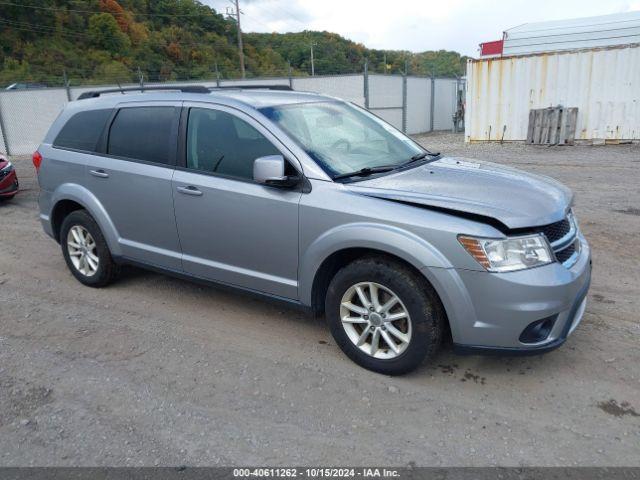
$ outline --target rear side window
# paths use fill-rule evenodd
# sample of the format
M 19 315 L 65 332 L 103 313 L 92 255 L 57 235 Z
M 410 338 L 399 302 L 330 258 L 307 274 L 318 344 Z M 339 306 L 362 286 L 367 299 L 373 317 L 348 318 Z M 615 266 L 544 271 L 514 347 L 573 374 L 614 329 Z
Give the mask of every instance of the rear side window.
M 157 163 L 168 164 L 173 164 L 175 157 L 175 145 L 177 133 L 177 109 L 173 107 L 136 107 L 120 109 L 111 126 L 108 140 L 107 153 L 111 155 Z
M 79 112 L 71 117 L 64 126 L 54 141 L 54 147 L 66 148 L 91 152 L 95 151 L 98 141 L 101 135 L 106 122 L 111 113 L 111 109 L 102 109 Z

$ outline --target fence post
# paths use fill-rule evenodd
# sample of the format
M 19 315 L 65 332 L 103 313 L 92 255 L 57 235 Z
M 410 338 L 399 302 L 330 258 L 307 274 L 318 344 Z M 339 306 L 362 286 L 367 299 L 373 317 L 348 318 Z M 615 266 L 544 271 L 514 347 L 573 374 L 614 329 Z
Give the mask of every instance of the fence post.
M 140 89 L 143 90 L 144 90 L 144 80 L 143 75 L 139 66 L 137 67 L 137 71 L 139 79 Z
M 292 69 L 290 60 L 289 62 L 288 60 L 288 74 L 289 86 L 292 90 L 293 88 Z
M 368 59 L 365 59 L 364 65 L 363 84 L 364 95 L 365 105 L 365 109 L 369 110 L 369 87 L 368 64 Z
M 69 80 L 65 69 L 64 71 L 63 69 L 63 79 L 66 92 L 68 101 L 70 102 L 72 99 L 70 89 Z
M 1 137 L 4 144 L 7 156 L 11 155 L 10 151 L 9 140 L 8 142 L 7 132 L 3 119 L 2 112 L 1 99 L 0 102 L 0 139 Z
M 220 76 L 217 62 L 215 62 L 215 68 L 216 82 L 216 86 L 219 87 L 220 87 Z
M 456 74 L 456 79 L 454 88 L 455 88 L 453 98 L 453 114 L 452 123 L 453 121 L 452 133 L 458 133 L 457 107 L 458 106 L 459 84 L 459 79 Z
M 407 81 L 408 67 L 408 63 L 409 62 L 405 61 L 405 68 L 402 77 L 402 129 L 403 133 L 407 133 Z
M 434 124 L 435 102 L 435 78 L 433 74 L 434 73 L 431 73 L 430 78 L 431 84 L 430 107 L 430 131 L 433 132 L 434 130 Z

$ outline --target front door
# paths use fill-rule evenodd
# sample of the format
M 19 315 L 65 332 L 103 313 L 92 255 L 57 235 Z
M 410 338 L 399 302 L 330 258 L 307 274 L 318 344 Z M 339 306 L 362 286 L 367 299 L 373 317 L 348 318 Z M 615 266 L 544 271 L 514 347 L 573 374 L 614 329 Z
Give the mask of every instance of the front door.
M 183 132 L 184 143 L 183 166 L 176 169 L 172 182 L 176 218 L 182 251 L 183 268 L 187 272 L 200 277 L 291 299 L 297 299 L 298 235 L 298 208 L 301 191 L 274 188 L 255 183 L 252 176 L 254 159 L 265 155 L 282 154 L 290 161 L 292 157 L 277 141 L 264 127 L 247 115 L 230 108 L 192 105 L 184 107 L 183 120 L 187 122 Z

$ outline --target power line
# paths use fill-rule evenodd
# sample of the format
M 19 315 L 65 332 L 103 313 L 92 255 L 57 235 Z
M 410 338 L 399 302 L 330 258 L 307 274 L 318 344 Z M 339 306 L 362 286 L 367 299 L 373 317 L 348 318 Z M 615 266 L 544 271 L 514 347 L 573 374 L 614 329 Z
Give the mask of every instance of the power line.
M 277 6 L 273 7 L 273 6 L 269 8 L 274 8 L 282 13 L 290 17 L 299 23 L 304 25 L 306 26 L 308 22 L 302 20 L 288 11 Z
M 160 16 L 163 17 L 180 17 L 199 16 L 199 14 L 184 14 L 180 15 L 168 14 L 150 14 L 126 12 L 109 12 L 85 10 L 65 9 L 28 5 L 23 5 L 10 2 L 0 2 L 0 5 L 21 7 L 61 12 L 68 12 L 94 14 L 95 13 L 108 13 L 114 15 L 124 15 L 128 13 L 135 15 Z M 78 32 L 70 33 L 58 32 L 60 31 L 54 28 L 49 30 L 61 33 L 63 35 L 78 35 L 84 38 L 86 34 Z M 199 43 L 192 43 L 176 42 L 183 45 L 204 46 L 207 44 Z M 35 30 L 40 28 L 40 25 L 29 24 L 27 24 L 31 29 Z M 252 20 L 262 24 L 268 28 L 270 28 L 267 24 L 253 17 Z M 236 17 L 236 13 L 227 13 L 227 15 Z M 215 10 L 211 9 L 214 14 L 217 14 Z M 0 19 L 2 21 L 10 23 L 11 22 Z M 240 14 L 245 14 L 241 10 Z M 17 26 L 13 28 L 19 29 Z M 15 22 L 18 24 L 21 22 Z M 238 19 L 238 24 L 240 23 Z
M 86 32 L 72 31 L 69 29 L 12 20 L 7 20 L 0 18 L 0 24 L 6 25 L 12 29 L 40 34 L 44 33 L 48 34 L 53 33 L 69 39 L 79 39 L 86 40 L 90 37 Z M 26 5 L 9 2 L 0 1 L 0 6 L 11 6 L 41 10 L 63 12 L 70 12 L 90 14 L 95 13 L 108 13 L 114 15 L 122 15 L 128 12 L 100 12 L 89 10 L 69 9 L 65 9 L 32 5 Z M 238 0 L 228 0 L 235 4 L 236 10 L 235 14 L 228 14 L 237 18 L 238 26 L 238 41 L 242 78 L 245 78 L 244 57 L 242 41 L 242 33 L 240 25 L 240 15 L 245 13 L 239 9 Z M 217 49 L 216 43 L 190 42 L 182 40 L 176 40 L 166 39 L 167 44 L 174 43 L 183 47 L 200 48 L 207 47 Z M 193 16 L 190 14 L 142 14 L 140 15 L 171 17 L 184 17 Z M 215 14 L 215 9 L 210 9 Z M 264 23 L 256 19 L 259 23 Z
M 17 30 L 28 31 L 38 33 L 55 33 L 59 35 L 75 38 L 81 38 L 85 40 L 88 38 L 88 34 L 76 31 L 69 31 L 69 29 L 60 29 L 43 25 L 38 25 L 26 22 L 20 22 L 2 19 L 0 19 L 0 23 L 8 25 Z M 167 40 L 167 43 L 175 43 L 181 46 L 190 47 L 213 47 L 212 43 L 192 42 L 181 40 Z
M 77 32 L 67 32 L 61 31 L 55 28 L 42 25 L 36 25 L 24 22 L 17 22 L 8 20 L 0 19 L 0 23 L 9 25 L 12 28 L 17 30 L 28 31 L 36 33 L 55 33 L 60 35 L 69 37 L 86 39 L 87 35 L 83 33 Z
M 19 4 L 11 2 L 0 2 L 0 6 L 12 6 L 24 8 L 62 12 L 85 13 L 91 14 L 108 13 L 114 15 L 124 15 L 131 14 L 135 16 L 162 17 L 199 17 L 203 15 L 201 13 L 185 14 L 174 14 L 152 13 L 136 13 L 128 11 L 118 12 L 112 12 L 89 10 L 71 9 L 52 7 L 32 5 Z M 215 10 L 205 5 L 204 6 L 210 9 L 214 15 L 218 13 Z
M 272 29 L 268 24 L 250 15 L 245 14 L 247 13 L 242 12 L 246 17 L 251 19 L 253 21 L 258 23 L 262 25 L 268 29 Z
M 264 26 L 268 29 L 272 28 L 269 25 L 263 21 L 258 19 L 251 15 L 247 15 L 247 13 L 243 10 L 241 10 L 241 14 L 245 16 L 246 18 L 250 18 L 252 22 L 256 22 Z M 229 7 L 225 5 L 226 11 L 226 15 L 234 17 L 235 13 L 231 12 L 231 13 L 228 11 Z M 218 8 L 218 11 L 222 11 L 222 6 L 218 6 L 218 7 L 213 6 L 210 8 L 214 9 Z M 231 0 L 223 0 L 225 4 Z M 232 3 L 233 6 L 233 2 L 229 2 Z
M 272 8 L 292 18 L 297 22 L 306 26 L 308 23 L 300 19 L 292 14 L 281 8 L 276 6 L 269 6 L 269 8 Z M 262 25 L 268 29 L 273 30 L 271 26 L 256 17 L 257 16 L 247 14 L 245 11 L 240 12 L 243 14 L 253 22 L 256 22 Z M 255 8 L 255 3 L 251 5 Z
M 174 14 L 152 13 L 146 13 L 126 11 L 121 12 L 89 10 L 73 9 L 21 4 L 10 2 L 0 2 L 0 6 L 12 6 L 31 9 L 50 11 L 65 13 L 69 12 L 73 13 L 94 14 L 107 13 L 116 16 L 125 16 L 130 14 L 134 16 L 143 16 L 150 17 L 171 18 L 199 17 L 203 15 L 199 13 L 189 14 Z M 250 16 L 251 20 L 260 24 L 268 29 L 272 28 L 267 23 L 252 16 Z M 204 5 L 204 7 L 209 8 L 214 15 L 222 15 L 213 8 Z M 288 15 L 300 22 L 301 23 L 305 23 L 291 15 Z M 276 7 L 281 12 L 286 12 Z

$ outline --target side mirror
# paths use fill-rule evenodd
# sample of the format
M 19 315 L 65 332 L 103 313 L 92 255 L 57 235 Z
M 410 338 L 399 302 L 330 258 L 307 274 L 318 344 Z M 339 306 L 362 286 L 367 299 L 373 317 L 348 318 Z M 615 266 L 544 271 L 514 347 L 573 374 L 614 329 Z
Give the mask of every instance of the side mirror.
M 269 186 L 284 188 L 290 188 L 296 186 L 300 181 L 299 176 L 288 176 L 284 174 L 285 168 L 285 161 L 283 155 L 272 155 L 260 157 L 254 160 L 253 171 L 253 178 L 255 182 Z

